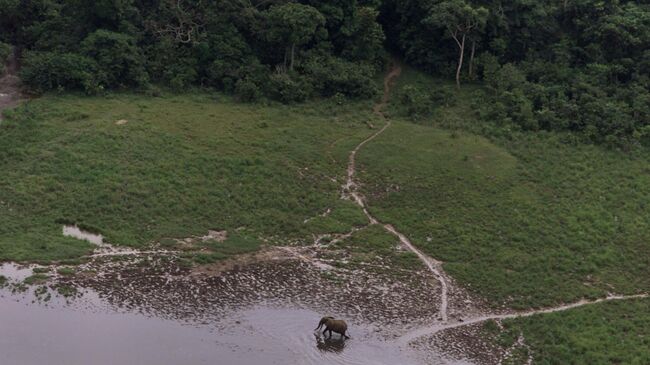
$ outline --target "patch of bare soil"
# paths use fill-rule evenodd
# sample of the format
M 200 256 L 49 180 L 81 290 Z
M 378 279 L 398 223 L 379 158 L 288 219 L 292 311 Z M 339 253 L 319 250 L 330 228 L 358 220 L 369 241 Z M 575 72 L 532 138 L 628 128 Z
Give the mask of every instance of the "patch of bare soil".
M 409 282 L 397 277 L 363 270 L 327 269 L 280 250 L 270 250 L 238 261 L 240 266 L 230 263 L 212 270 L 205 268 L 199 270 L 180 267 L 175 259 L 164 256 L 138 256 L 97 258 L 79 267 L 79 271 L 93 274 L 59 278 L 59 284 L 92 289 L 106 301 L 120 308 L 145 312 L 160 317 L 192 322 L 210 321 L 234 310 L 261 304 L 291 304 L 348 319 L 352 322 L 370 322 L 388 331 L 387 337 L 395 337 L 403 332 L 403 328 L 416 323 L 422 325 L 436 316 L 437 308 L 431 305 L 431 292 L 437 292 L 436 283 L 430 279 L 427 271 L 413 272 Z M 226 265 L 234 265 L 227 270 Z
M 419 339 L 412 344 L 413 347 L 420 350 L 426 359 L 428 353 L 442 354 L 448 358 L 460 362 L 462 361 L 485 365 L 499 365 L 506 355 L 506 350 L 489 339 L 482 333 L 482 324 L 474 324 L 462 327 L 441 331 L 431 336 Z

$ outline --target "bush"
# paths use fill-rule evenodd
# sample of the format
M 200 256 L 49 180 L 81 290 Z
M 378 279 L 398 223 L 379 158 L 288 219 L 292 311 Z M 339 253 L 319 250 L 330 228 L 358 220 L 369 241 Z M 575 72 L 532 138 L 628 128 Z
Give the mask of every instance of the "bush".
M 85 38 L 81 44 L 81 48 L 84 55 L 92 59 L 97 63 L 99 72 L 98 78 L 108 87 L 132 86 L 142 86 L 148 83 L 148 76 L 144 67 L 144 57 L 141 51 L 137 46 L 133 37 L 123 34 L 100 29 L 92 33 Z
M 42 52 L 30 52 L 25 55 L 23 67 L 20 72 L 20 76 L 25 84 L 38 92 L 42 92 L 50 90 L 83 90 L 89 93 L 93 94 L 101 91 L 102 87 L 94 75 L 97 73 L 97 65 L 93 60 L 78 54 L 72 53 Z
M 409 117 L 416 119 L 430 115 L 435 110 L 435 105 L 431 93 L 420 87 L 411 85 L 407 85 L 400 90 L 398 97 L 399 102 Z
M 448 107 L 454 105 L 456 100 L 454 91 L 453 87 L 447 86 L 443 86 L 441 87 L 436 87 L 431 93 L 431 98 L 433 102 L 436 106 L 443 106 Z
M 317 56 L 309 59 L 304 66 L 304 72 L 310 80 L 316 90 L 320 95 L 329 97 L 339 93 L 354 98 L 370 98 L 376 94 L 377 89 L 373 79 L 374 73 L 374 69 L 370 64 L 349 62 L 338 58 L 333 57 Z
M 309 98 L 312 94 L 312 86 L 310 82 L 300 75 L 284 73 L 276 73 L 271 76 L 269 83 L 269 87 L 271 95 L 274 99 L 278 100 L 284 103 L 302 102 Z
M 12 49 L 11 45 L 4 43 L 0 41 L 0 71 L 2 71 L 2 66 L 4 65 L 11 54 L 12 53 Z
M 247 79 L 238 80 L 235 86 L 235 94 L 238 100 L 245 102 L 252 102 L 258 100 L 261 96 L 261 91 L 259 87 L 256 83 L 251 80 Z

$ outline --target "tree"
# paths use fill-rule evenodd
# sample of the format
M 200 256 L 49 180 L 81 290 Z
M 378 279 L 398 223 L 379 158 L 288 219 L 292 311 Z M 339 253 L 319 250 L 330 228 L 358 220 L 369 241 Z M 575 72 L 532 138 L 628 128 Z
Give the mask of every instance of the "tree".
M 460 88 L 460 75 L 463 64 L 465 50 L 466 40 L 469 36 L 473 38 L 474 34 L 482 30 L 487 20 L 488 12 L 486 8 L 473 6 L 465 0 L 453 0 L 451 1 L 442 1 L 434 5 L 429 9 L 428 16 L 424 19 L 424 23 L 436 27 L 445 28 L 449 35 L 457 44 L 459 53 L 457 65 L 456 78 L 457 87 Z
M 311 6 L 293 3 L 273 6 L 267 11 L 268 29 L 267 37 L 269 41 L 280 43 L 285 45 L 284 61 L 284 68 L 286 71 L 288 58 L 289 58 L 289 69 L 293 71 L 295 62 L 295 51 L 297 46 L 301 46 L 306 44 L 316 37 L 319 31 L 324 33 L 325 17 L 317 10 Z
M 105 83 L 108 87 L 131 86 L 142 86 L 148 82 L 148 76 L 144 67 L 144 58 L 140 48 L 138 48 L 134 38 L 125 34 L 117 33 L 101 29 L 87 36 L 81 43 L 81 50 L 84 56 L 94 60 L 99 67 L 99 79 Z

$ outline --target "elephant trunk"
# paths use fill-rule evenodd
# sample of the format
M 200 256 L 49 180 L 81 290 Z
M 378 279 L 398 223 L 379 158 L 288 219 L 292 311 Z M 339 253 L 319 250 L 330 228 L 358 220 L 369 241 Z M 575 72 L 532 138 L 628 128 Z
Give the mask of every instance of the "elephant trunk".
M 328 321 L 333 319 L 333 317 L 323 317 L 320 321 L 316 329 L 314 330 L 320 330 L 326 323 Z

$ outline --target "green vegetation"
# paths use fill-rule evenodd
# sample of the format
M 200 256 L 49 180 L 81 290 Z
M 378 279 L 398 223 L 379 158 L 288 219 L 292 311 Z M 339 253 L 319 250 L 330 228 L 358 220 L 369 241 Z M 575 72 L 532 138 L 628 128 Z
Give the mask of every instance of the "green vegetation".
M 36 273 L 32 275 L 23 280 L 23 284 L 28 285 L 32 285 L 41 284 L 45 282 L 49 279 L 49 276 L 45 274 L 40 273 Z
M 390 272 L 395 268 L 411 270 L 421 268 L 423 266 L 415 254 L 407 251 L 401 251 L 399 247 L 399 242 L 397 238 L 378 225 L 373 225 L 356 232 L 350 237 L 333 245 L 334 250 L 342 249 L 351 255 L 350 264 L 354 266 L 360 263 L 373 264 L 376 266 L 385 266 L 390 264 Z
M 200 251 L 186 254 L 184 256 L 185 259 L 189 259 L 198 264 L 207 264 L 231 258 L 237 255 L 254 252 L 260 248 L 261 242 L 257 239 L 245 236 L 238 233 L 230 234 L 226 240 L 222 242 L 211 240 L 205 242 L 200 245 Z
M 368 224 L 368 220 L 364 213 L 354 202 L 345 200 L 339 200 L 334 202 L 333 206 L 316 216 L 312 217 L 305 221 L 305 229 L 310 233 L 316 235 L 326 233 L 343 234 L 349 232 L 351 227 L 361 227 Z
M 648 159 L 642 156 L 636 158 L 590 146 L 572 146 L 559 142 L 556 137 L 523 135 L 513 141 L 506 141 L 499 147 L 478 136 L 400 122 L 396 122 L 386 133 L 364 149 L 358 157 L 364 172 L 360 176 L 373 213 L 381 220 L 394 224 L 428 253 L 446 262 L 445 269 L 461 282 L 493 301 L 515 307 L 544 306 L 585 297 L 601 296 L 608 291 L 630 293 L 649 290 L 650 258 L 645 254 L 650 248 L 644 238 L 650 231 L 650 221 L 646 219 L 650 193 L 647 172 Z
M 550 365 L 555 364 L 591 364 L 595 365 L 616 364 L 650 364 L 650 300 L 616 301 L 574 309 L 570 311 L 539 315 L 522 319 L 504 321 L 505 331 L 497 338 L 501 344 L 511 343 L 520 333 L 524 335 L 527 345 L 531 348 L 536 364 Z
M 57 293 L 67 298 L 69 297 L 73 297 L 79 294 L 77 287 L 70 285 L 64 284 L 60 284 L 55 287 Z
M 650 22 L 650 3 L 630 0 L 611 1 L 587 0 L 583 1 L 473 0 L 383 0 L 380 9 L 380 18 L 391 48 L 403 55 L 407 63 L 447 79 L 456 78 L 458 85 L 481 80 L 488 88 L 472 97 L 483 122 L 503 124 L 515 129 L 530 131 L 570 131 L 582 140 L 617 148 L 630 149 L 650 142 L 650 82 L 649 76 Z
M 71 267 L 62 267 L 57 269 L 57 273 L 60 275 L 65 276 L 70 276 L 75 274 L 76 273 L 76 269 Z
M 647 209 L 650 205 L 647 174 L 648 158 L 642 154 L 627 154 L 590 145 L 566 143 L 568 135 L 551 133 L 537 134 L 517 132 L 499 125 L 484 125 L 474 117 L 466 102 L 478 87 L 470 87 L 455 95 L 457 102 L 449 106 L 440 105 L 434 108 L 431 117 L 419 120 L 419 125 L 398 121 L 381 136 L 363 149 L 358 157 L 361 170 L 360 178 L 369 201 L 371 212 L 381 220 L 394 224 L 428 254 L 445 261 L 445 269 L 463 284 L 490 299 L 495 306 L 505 305 L 517 308 L 552 305 L 585 297 L 599 297 L 608 292 L 633 293 L 650 291 L 650 257 L 645 254 L 650 248 L 644 237 L 650 233 L 650 222 Z M 426 91 L 442 83 L 407 70 L 397 89 L 397 95 L 415 79 L 414 86 Z M 389 109 L 396 118 L 407 114 L 398 99 Z M 465 131 L 486 134 L 491 141 Z
M 5 63 L 12 51 L 12 47 L 8 44 L 1 41 L 0 42 L 0 70 L 1 72 L 4 67 Z
M 281 242 L 310 235 L 315 231 L 304 220 L 322 213 L 326 206 L 335 210 L 321 228 L 348 232 L 352 225 L 361 225 L 362 214 L 339 200 L 339 181 L 343 181 L 347 152 L 370 132 L 365 123 L 370 117 L 368 102 L 340 105 L 328 100 L 298 107 L 240 105 L 219 94 L 199 94 L 162 98 L 125 94 L 99 98 L 68 96 L 40 98 L 8 114 L 0 129 L 0 181 L 0 260 L 47 261 L 75 258 L 89 253 L 93 245 L 61 235 L 62 222 L 75 223 L 104 235 L 108 242 L 136 247 L 165 238 L 181 238 L 204 235 L 209 229 L 225 229 L 231 232 L 243 226 L 253 235 L 276 239 Z M 117 120 L 127 120 L 127 124 L 117 125 Z
M 0 41 L 15 44 L 24 50 L 21 75 L 25 83 L 36 92 L 52 90 L 82 90 L 89 94 L 102 94 L 105 90 L 128 88 L 157 93 L 157 85 L 181 91 L 197 87 L 215 89 L 236 95 L 240 101 L 253 101 L 266 97 L 289 103 L 337 93 L 353 98 L 373 96 L 376 90 L 373 80 L 374 74 L 382 69 L 385 55 L 382 44 L 385 35 L 376 19 L 378 15 L 376 4 L 362 4 L 352 1 L 309 0 L 301 3 L 258 0 L 246 1 L 216 0 L 201 2 L 188 0 L 124 1 L 100 1 L 34 0 L 27 4 L 14 0 L 1 0 L 0 5 Z

